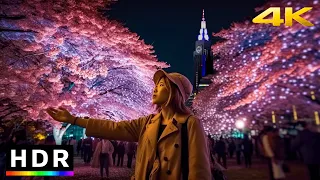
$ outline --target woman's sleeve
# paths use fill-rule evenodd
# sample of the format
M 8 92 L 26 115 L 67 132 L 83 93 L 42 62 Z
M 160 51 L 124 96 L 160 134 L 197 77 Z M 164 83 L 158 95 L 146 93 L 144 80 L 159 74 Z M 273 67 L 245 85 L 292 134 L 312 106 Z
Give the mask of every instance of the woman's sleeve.
M 138 141 L 141 130 L 144 126 L 147 121 L 153 115 L 148 115 L 150 116 L 141 117 L 141 118 L 129 121 L 125 121 L 115 122 L 110 120 L 90 119 L 88 121 L 86 128 L 86 135 L 110 140 L 131 141 L 137 142 Z
M 206 137 L 203 126 L 199 119 L 196 118 L 192 116 L 189 120 L 188 125 L 188 135 L 189 147 L 188 145 L 189 151 L 189 180 L 212 180 L 211 176 L 210 161 L 209 151 L 207 146 Z

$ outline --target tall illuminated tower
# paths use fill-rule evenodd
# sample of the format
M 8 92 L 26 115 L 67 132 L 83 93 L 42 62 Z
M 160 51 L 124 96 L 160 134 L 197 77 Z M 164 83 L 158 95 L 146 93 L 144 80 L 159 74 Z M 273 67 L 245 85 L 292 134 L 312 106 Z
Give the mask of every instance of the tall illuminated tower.
M 197 40 L 195 43 L 195 51 L 193 52 L 194 68 L 194 76 L 193 89 L 193 93 L 189 98 L 186 103 L 187 106 L 192 107 L 192 103 L 195 97 L 198 93 L 200 91 L 211 84 L 211 78 L 215 71 L 214 72 L 213 65 L 213 55 L 211 49 L 211 42 L 209 39 L 208 31 L 206 27 L 206 23 L 204 14 L 204 10 L 203 9 L 202 16 L 201 26 Z
M 193 82 L 194 88 L 194 93 L 198 93 L 202 86 L 207 86 L 209 82 L 203 82 L 203 83 L 200 81 L 206 81 L 201 79 L 210 74 L 214 74 L 213 65 L 213 55 L 211 49 L 211 42 L 209 39 L 208 31 L 206 27 L 206 23 L 204 13 L 204 9 L 202 15 L 201 28 L 198 36 L 198 40 L 195 43 L 195 50 L 193 54 L 194 64 L 194 84 Z

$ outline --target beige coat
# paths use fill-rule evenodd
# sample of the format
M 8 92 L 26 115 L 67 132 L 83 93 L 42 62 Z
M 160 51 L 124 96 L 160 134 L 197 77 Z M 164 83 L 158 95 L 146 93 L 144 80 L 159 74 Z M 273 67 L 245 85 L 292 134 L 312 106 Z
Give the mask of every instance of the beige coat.
M 93 168 L 99 168 L 100 166 L 100 161 L 99 157 L 102 149 L 102 140 L 99 142 L 98 143 L 94 152 L 91 164 L 92 169 Z M 108 157 L 109 161 L 109 166 L 112 166 L 113 165 L 113 161 L 112 154 L 114 152 L 114 148 L 112 144 L 108 139 L 106 143 L 106 145 L 108 150 L 109 150 L 108 154 L 109 158 Z
M 136 161 L 135 173 L 132 179 L 143 180 L 147 180 L 149 175 L 150 180 L 162 179 L 165 180 L 177 180 L 181 179 L 181 135 L 180 131 L 181 127 L 180 123 L 184 123 L 189 115 L 181 115 L 176 113 L 173 119 L 166 127 L 158 141 L 158 132 L 162 116 L 161 113 L 155 115 L 151 115 L 130 121 L 112 122 L 114 121 L 105 120 L 89 119 L 86 129 L 87 136 L 91 136 L 100 137 L 106 139 L 110 139 L 126 141 L 138 141 L 138 147 Z M 211 180 L 210 159 L 208 152 L 206 138 L 202 124 L 195 116 L 190 116 L 188 123 L 189 161 L 189 180 Z M 159 158 L 156 158 L 157 147 L 159 152 Z

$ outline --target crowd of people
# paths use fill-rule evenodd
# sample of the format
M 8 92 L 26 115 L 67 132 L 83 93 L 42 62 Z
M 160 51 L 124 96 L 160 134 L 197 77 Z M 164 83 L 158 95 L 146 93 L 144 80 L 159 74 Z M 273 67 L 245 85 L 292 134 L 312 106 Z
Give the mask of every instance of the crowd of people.
M 254 150 L 252 139 L 249 139 L 249 136 L 245 134 L 243 139 L 241 138 L 229 138 L 223 139 L 225 138 L 221 137 L 217 140 L 215 140 L 209 136 L 208 137 L 208 145 L 211 152 L 216 158 L 218 162 L 219 163 L 223 165 L 223 167 L 227 169 L 227 157 L 231 159 L 236 155 L 237 163 L 239 165 L 241 165 L 242 161 L 242 159 L 244 159 L 246 168 L 247 167 L 251 167 L 252 161 L 253 150 Z
M 286 175 L 284 174 L 290 170 L 286 162 L 288 160 L 295 159 L 299 159 L 303 161 L 309 173 L 310 180 L 316 180 L 320 179 L 320 134 L 316 131 L 315 126 L 310 123 L 303 122 L 298 123 L 301 130 L 296 137 L 292 138 L 283 138 L 279 136 L 279 129 L 270 127 L 265 127 L 261 132 L 257 139 L 257 146 L 260 154 L 268 160 L 269 172 L 271 180 L 278 179 L 285 179 Z
M 286 174 L 289 170 L 287 163 L 290 160 L 302 160 L 309 172 L 310 180 L 320 180 L 320 136 L 318 132 L 314 131 L 310 125 L 304 122 L 300 122 L 301 130 L 296 137 L 281 137 L 278 129 L 267 126 L 262 130 L 258 136 L 250 137 L 246 134 L 241 138 L 224 138 L 214 139 L 208 136 L 208 144 L 211 154 L 215 157 L 217 165 L 222 165 L 221 170 L 227 169 L 227 159 L 231 159 L 235 158 L 238 165 L 244 164 L 249 169 L 252 165 L 252 156 L 266 159 L 269 167 L 269 175 L 271 180 L 285 179 Z M 125 154 L 127 157 L 127 167 L 132 169 L 132 161 L 136 154 L 137 146 L 137 142 L 127 142 L 95 138 L 89 137 L 76 141 L 75 137 L 62 141 L 62 145 L 72 145 L 74 150 L 74 155 L 80 157 L 86 165 L 90 165 L 94 168 L 100 168 L 100 176 L 103 177 L 105 170 L 106 177 L 109 177 L 109 167 L 114 166 L 123 167 L 123 161 Z M 27 140 L 24 131 L 19 131 L 14 133 L 6 145 L 8 147 L 12 145 L 27 145 L 32 143 Z M 4 179 L 4 173 L 3 169 L 5 160 L 4 159 L 5 147 L 2 142 L 1 151 L 1 162 L 0 166 L 3 173 L 0 173 Z M 49 145 L 57 145 L 54 138 L 51 134 L 40 144 Z M 45 180 L 50 177 L 44 177 Z M 14 178 L 19 180 L 19 177 Z
M 109 177 L 109 167 L 115 165 L 113 166 L 123 167 L 124 158 L 127 154 L 127 167 L 131 169 L 133 159 L 135 156 L 137 147 L 137 143 L 133 142 L 128 142 L 111 140 L 111 141 L 104 139 L 88 137 L 84 139 L 81 139 L 76 142 L 75 138 L 70 138 L 67 142 L 67 140 L 63 141 L 63 144 L 68 145 L 73 145 L 74 149 L 74 154 L 82 158 L 85 164 L 91 164 L 92 167 L 96 168 L 100 168 L 100 174 L 103 178 L 103 168 L 106 172 L 106 177 Z
M 315 126 L 305 122 L 299 122 L 300 130 L 296 136 L 280 136 L 279 129 L 269 126 L 265 126 L 263 130 L 256 136 L 249 138 L 249 136 L 244 133 L 244 138 L 222 138 L 215 140 L 208 135 L 208 145 L 211 152 L 216 158 L 218 162 L 225 168 L 227 168 L 227 158 L 231 159 L 234 158 L 234 154 L 236 154 L 236 161 L 238 165 L 242 165 L 243 159 L 245 167 L 250 168 L 252 165 L 252 158 L 255 154 L 257 158 L 261 158 L 267 161 L 269 170 L 269 174 L 270 180 L 278 180 L 286 178 L 286 173 L 290 171 L 288 164 L 291 160 L 303 161 L 309 173 L 310 180 L 320 180 L 320 135 L 314 128 Z

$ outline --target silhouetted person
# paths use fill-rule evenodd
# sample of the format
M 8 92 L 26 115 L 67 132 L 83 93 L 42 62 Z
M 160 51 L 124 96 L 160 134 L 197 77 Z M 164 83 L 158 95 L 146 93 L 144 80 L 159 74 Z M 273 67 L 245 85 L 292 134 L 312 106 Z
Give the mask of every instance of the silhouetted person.
M 276 180 L 285 179 L 285 174 L 283 168 L 283 164 L 285 156 L 284 153 L 284 143 L 280 136 L 279 137 L 279 133 L 278 129 L 274 129 L 271 127 L 266 127 L 264 135 L 262 137 L 262 142 L 264 150 L 264 154 L 265 154 L 269 161 L 270 177 L 271 180 Z
M 47 145 L 56 145 L 56 143 L 53 135 L 50 135 L 46 137 L 44 144 Z
M 127 158 L 128 156 L 127 167 L 130 168 L 131 168 L 133 156 L 134 156 L 136 149 L 136 143 L 134 142 L 128 142 L 126 146 Z
M 63 139 L 61 144 L 63 145 L 67 145 L 68 143 L 67 139 L 63 138 L 65 139 Z
M 220 137 L 220 140 L 217 142 L 215 147 L 217 155 L 218 155 L 218 161 L 221 165 L 221 160 L 222 158 L 224 168 L 227 168 L 226 161 L 226 144 L 223 139 L 224 138 Z
M 109 167 L 112 166 L 112 154 L 114 150 L 114 148 L 112 144 L 109 140 L 103 139 L 100 141 L 96 141 L 98 142 L 93 155 L 93 159 L 91 165 L 91 167 L 96 168 L 100 168 L 100 175 L 102 179 L 103 177 L 103 169 L 105 169 L 107 179 L 109 176 Z
M 82 142 L 82 137 L 77 143 L 77 155 L 78 157 L 81 150 Z M 81 155 L 81 159 L 83 156 L 84 155 Z
M 89 163 L 91 159 L 92 149 L 92 139 L 89 137 L 88 137 L 84 140 L 83 144 L 84 150 L 84 161 L 85 163 Z
M 123 160 L 125 152 L 125 143 L 123 141 L 119 141 L 121 142 L 119 143 L 117 148 L 118 152 L 118 159 L 117 166 L 119 166 L 119 164 L 122 168 L 123 164 Z
M 300 122 L 301 125 L 303 129 L 294 140 L 292 144 L 294 150 L 299 149 L 302 155 L 304 163 L 305 163 L 307 167 L 309 172 L 310 180 L 319 180 L 320 178 L 320 154 L 319 156 L 320 150 L 320 134 L 316 132 L 311 131 L 310 129 L 311 129 L 310 125 L 305 122 Z
M 116 140 L 112 140 L 111 142 L 114 148 L 114 152 L 112 153 L 113 163 L 114 167 L 116 165 L 115 161 L 116 163 L 116 158 L 117 154 L 118 150 L 117 152 L 118 142 Z
M 241 156 L 242 149 L 241 145 L 242 147 L 241 140 L 237 138 L 235 141 L 236 151 L 237 164 L 240 165 L 241 165 Z
M 244 137 L 244 139 L 242 143 L 243 147 L 243 151 L 245 162 L 245 166 L 247 167 L 251 167 L 252 163 L 251 158 L 252 160 L 253 148 L 253 144 L 251 140 L 249 139 L 248 135 L 245 134 Z
M 68 144 L 68 145 L 72 145 L 74 154 L 76 153 L 76 146 L 77 144 L 76 139 L 77 138 L 73 137 L 69 139 Z
M 229 143 L 228 148 L 230 158 L 233 158 L 233 156 L 235 149 L 236 149 L 234 140 L 232 138 Z

